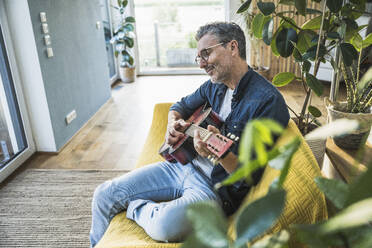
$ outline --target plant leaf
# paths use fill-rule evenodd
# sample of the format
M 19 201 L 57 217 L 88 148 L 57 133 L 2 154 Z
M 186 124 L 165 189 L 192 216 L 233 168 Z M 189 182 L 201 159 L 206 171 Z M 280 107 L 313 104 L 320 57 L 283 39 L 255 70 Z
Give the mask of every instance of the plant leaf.
M 321 14 L 320 16 L 318 16 L 314 18 L 310 19 L 303 24 L 301 28 L 304 29 L 315 30 L 319 30 L 320 28 L 322 18 Z
M 270 47 L 271 47 L 271 50 L 274 55 L 278 57 L 280 55 L 277 48 L 276 39 L 278 34 L 281 30 L 283 28 L 279 27 L 275 33 L 274 33 Z
M 262 33 L 264 22 L 265 17 L 261 12 L 254 17 L 252 21 L 252 25 L 253 33 L 255 37 L 261 39 L 262 37 Z
M 274 248 L 286 248 L 288 247 L 289 235 L 288 231 L 284 230 L 282 230 L 273 234 L 267 235 L 263 238 L 254 243 L 250 248 L 263 248 L 267 247 Z
M 246 1 L 241 5 L 237 11 L 238 14 L 242 13 L 248 9 L 249 8 L 252 1 L 253 0 L 248 0 Z
M 349 187 L 347 184 L 340 180 L 336 179 L 330 179 L 321 177 L 317 177 L 316 176 L 315 181 L 318 187 L 325 195 L 334 205 L 336 208 L 340 209 L 344 208 L 348 194 L 349 194 Z
M 320 110 L 314 106 L 310 105 L 308 107 L 308 111 L 316 118 L 320 117 L 322 114 Z
M 366 73 L 365 73 L 360 81 L 357 86 L 358 92 L 359 93 L 363 92 L 366 87 L 371 84 L 372 80 L 372 66 L 371 69 L 370 67 Z
M 322 224 L 319 229 L 319 232 L 324 235 L 325 234 L 330 234 L 349 229 L 357 227 L 368 224 L 372 219 L 372 198 L 368 198 L 361 201 L 355 203 L 343 210 L 335 216 L 330 219 Z
M 309 72 L 311 67 L 311 63 L 307 60 L 306 59 L 303 63 L 302 67 L 302 71 L 308 73 Z
M 257 4 L 257 6 L 262 13 L 266 16 L 270 15 L 271 14 L 275 11 L 275 4 L 272 2 L 263 2 L 259 1 Z
M 291 28 L 283 28 L 279 33 L 277 37 L 276 38 L 276 44 L 279 54 L 283 57 L 288 57 L 292 54 L 294 47 L 291 41 L 295 43 L 297 43 L 297 34 L 295 30 Z
M 306 4 L 307 6 L 306 0 L 295 0 L 295 6 L 298 11 L 298 13 L 304 16 L 306 15 Z
M 288 72 L 283 72 L 276 74 L 273 79 L 272 82 L 275 86 L 280 87 L 288 84 L 292 82 L 295 78 L 296 77 L 294 73 Z
M 252 240 L 262 234 L 271 227 L 280 215 L 284 207 L 285 199 L 285 190 L 279 190 L 270 192 L 265 196 L 251 203 L 243 209 L 243 210 L 238 216 L 236 220 L 236 230 L 237 238 L 235 243 L 239 247 Z
M 270 45 L 272 40 L 273 34 L 273 18 L 271 18 L 264 24 L 263 29 L 262 38 L 265 43 L 265 44 Z
M 278 185 L 282 186 L 286 178 L 289 171 L 290 163 L 293 156 L 299 147 L 301 143 L 300 138 L 296 137 L 289 143 L 284 146 L 279 148 L 279 150 L 280 154 L 273 159 L 269 161 L 269 166 L 276 169 L 281 171 L 279 178 Z
M 187 210 L 187 218 L 191 221 L 193 228 L 196 232 L 194 234 L 197 240 L 203 244 L 207 246 L 216 247 L 228 247 L 229 243 L 227 236 L 227 222 L 222 211 L 218 205 L 213 201 L 203 201 L 190 205 Z
M 323 92 L 323 85 L 316 77 L 309 73 L 306 73 L 306 82 L 309 87 L 313 90 L 316 95 L 321 96 Z
M 348 206 L 359 201 L 363 199 L 372 197 L 372 169 L 368 169 L 367 171 L 363 173 L 360 177 L 350 185 L 350 195 L 349 193 L 346 203 L 347 207 Z M 370 167 L 372 164 L 372 162 L 370 162 L 369 165 Z
M 316 34 L 315 32 L 307 30 L 301 30 L 298 34 L 298 38 L 297 47 L 301 54 L 302 54 L 308 50 L 312 45 L 312 43 L 311 41 Z
M 340 119 L 333 121 L 322 126 L 317 128 L 306 135 L 305 138 L 310 140 L 317 139 L 325 139 L 328 137 L 335 137 L 343 135 L 351 132 L 357 130 L 359 126 L 358 121 L 354 120 L 344 119 Z
M 135 18 L 131 16 L 129 16 L 125 18 L 125 22 L 130 22 L 134 23 L 135 22 Z
M 327 0 L 326 4 L 330 11 L 334 13 L 336 13 L 340 11 L 343 5 L 343 0 Z
M 359 33 L 356 33 L 351 39 L 350 41 L 351 43 L 358 52 L 360 51 L 360 50 L 363 46 L 363 39 Z
M 363 48 L 365 48 L 371 45 L 372 45 L 372 33 L 368 34 L 367 36 L 363 41 Z
M 341 51 L 344 64 L 346 65 L 344 66 L 351 66 L 354 60 L 358 59 L 358 54 L 354 46 L 349 43 L 341 43 L 340 46 Z
M 316 57 L 317 45 L 317 44 L 309 48 L 303 56 L 304 59 L 309 59 L 314 61 Z M 318 57 L 320 59 L 324 57 L 326 55 L 327 51 L 326 47 L 325 46 L 321 44 L 319 48 Z

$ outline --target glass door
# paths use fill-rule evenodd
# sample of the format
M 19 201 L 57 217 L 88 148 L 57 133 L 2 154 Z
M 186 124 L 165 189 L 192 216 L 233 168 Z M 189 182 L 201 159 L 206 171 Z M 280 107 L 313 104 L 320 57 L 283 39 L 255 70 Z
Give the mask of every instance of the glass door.
M 31 131 L 29 126 L 19 80 L 15 64 L 15 60 L 13 55 L 12 48 L 6 24 L 7 20 L 6 20 L 3 2 L 0 0 L 0 86 L 0 182 L 2 181 L 31 155 L 35 150 L 31 135 Z
M 209 22 L 225 20 L 225 0 L 134 0 L 136 22 L 136 26 L 139 60 L 137 63 L 140 67 L 139 73 L 143 75 L 150 74 L 203 74 L 194 60 L 197 53 L 197 43 L 194 38 L 196 32 L 199 27 Z

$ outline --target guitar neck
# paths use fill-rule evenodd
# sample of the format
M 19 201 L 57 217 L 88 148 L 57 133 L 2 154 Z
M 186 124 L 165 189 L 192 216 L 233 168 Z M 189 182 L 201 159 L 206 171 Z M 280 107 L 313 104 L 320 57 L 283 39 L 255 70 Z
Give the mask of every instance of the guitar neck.
M 194 137 L 194 134 L 195 130 L 198 130 L 201 138 L 202 140 L 209 135 L 210 132 L 206 129 L 201 127 L 194 124 L 193 124 L 188 127 L 188 128 L 185 132 L 185 134 L 191 136 L 189 137 Z

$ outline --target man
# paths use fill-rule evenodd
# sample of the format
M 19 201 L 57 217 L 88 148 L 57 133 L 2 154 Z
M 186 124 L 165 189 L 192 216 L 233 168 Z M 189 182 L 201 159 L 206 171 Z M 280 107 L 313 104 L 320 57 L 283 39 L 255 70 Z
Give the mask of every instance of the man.
M 146 166 L 104 183 L 97 188 L 94 195 L 92 207 L 92 228 L 89 236 L 93 247 L 103 235 L 111 219 L 118 213 L 126 209 L 128 218 L 133 220 L 143 228 L 149 236 L 158 241 L 182 241 L 190 231 L 190 224 L 187 220 L 185 214 L 187 207 L 193 203 L 206 200 L 214 200 L 219 203 L 227 215 L 232 214 L 239 206 L 244 197 L 251 187 L 243 181 L 228 187 L 222 187 L 219 192 L 215 191 L 213 186 L 224 179 L 239 166 L 237 157 L 238 145 L 234 146 L 215 166 L 205 158 L 210 154 L 204 142 L 200 139 L 200 135 L 196 131 L 194 139 L 194 147 L 198 154 L 189 164 L 183 165 L 179 163 L 162 162 Z M 182 131 L 190 125 L 184 121 L 198 108 L 205 103 L 209 104 L 212 108 L 225 122 L 221 130 L 209 125 L 208 130 L 212 132 L 230 133 L 240 136 L 247 122 L 252 119 L 264 117 L 273 119 L 286 126 L 289 119 L 289 114 L 284 100 L 278 90 L 258 74 L 251 69 L 246 62 L 244 33 L 238 25 L 233 23 L 216 22 L 200 27 L 196 36 L 198 43 L 198 55 L 195 60 L 206 72 L 210 76 L 210 80 L 201 85 L 194 93 L 183 98 L 171 107 L 168 117 L 168 125 L 165 139 L 168 144 L 174 144 L 184 135 Z M 263 170 L 259 170 L 253 176 L 256 184 L 259 179 Z

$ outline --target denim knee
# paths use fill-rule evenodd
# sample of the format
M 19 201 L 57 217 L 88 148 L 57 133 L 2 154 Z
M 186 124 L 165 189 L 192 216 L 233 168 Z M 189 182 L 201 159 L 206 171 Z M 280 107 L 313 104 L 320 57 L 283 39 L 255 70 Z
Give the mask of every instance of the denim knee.
M 191 231 L 191 225 L 187 219 L 186 214 L 183 210 L 179 209 L 175 209 L 168 211 L 163 211 L 155 220 L 150 227 L 148 227 L 146 231 L 149 236 L 153 239 L 158 241 L 169 242 L 179 242 L 184 240 Z
M 95 190 L 93 196 L 92 205 L 93 209 L 98 208 L 96 207 L 100 208 L 99 206 L 103 204 L 107 203 L 107 197 L 108 199 L 111 191 L 110 189 L 111 181 L 106 181 L 98 186 Z

